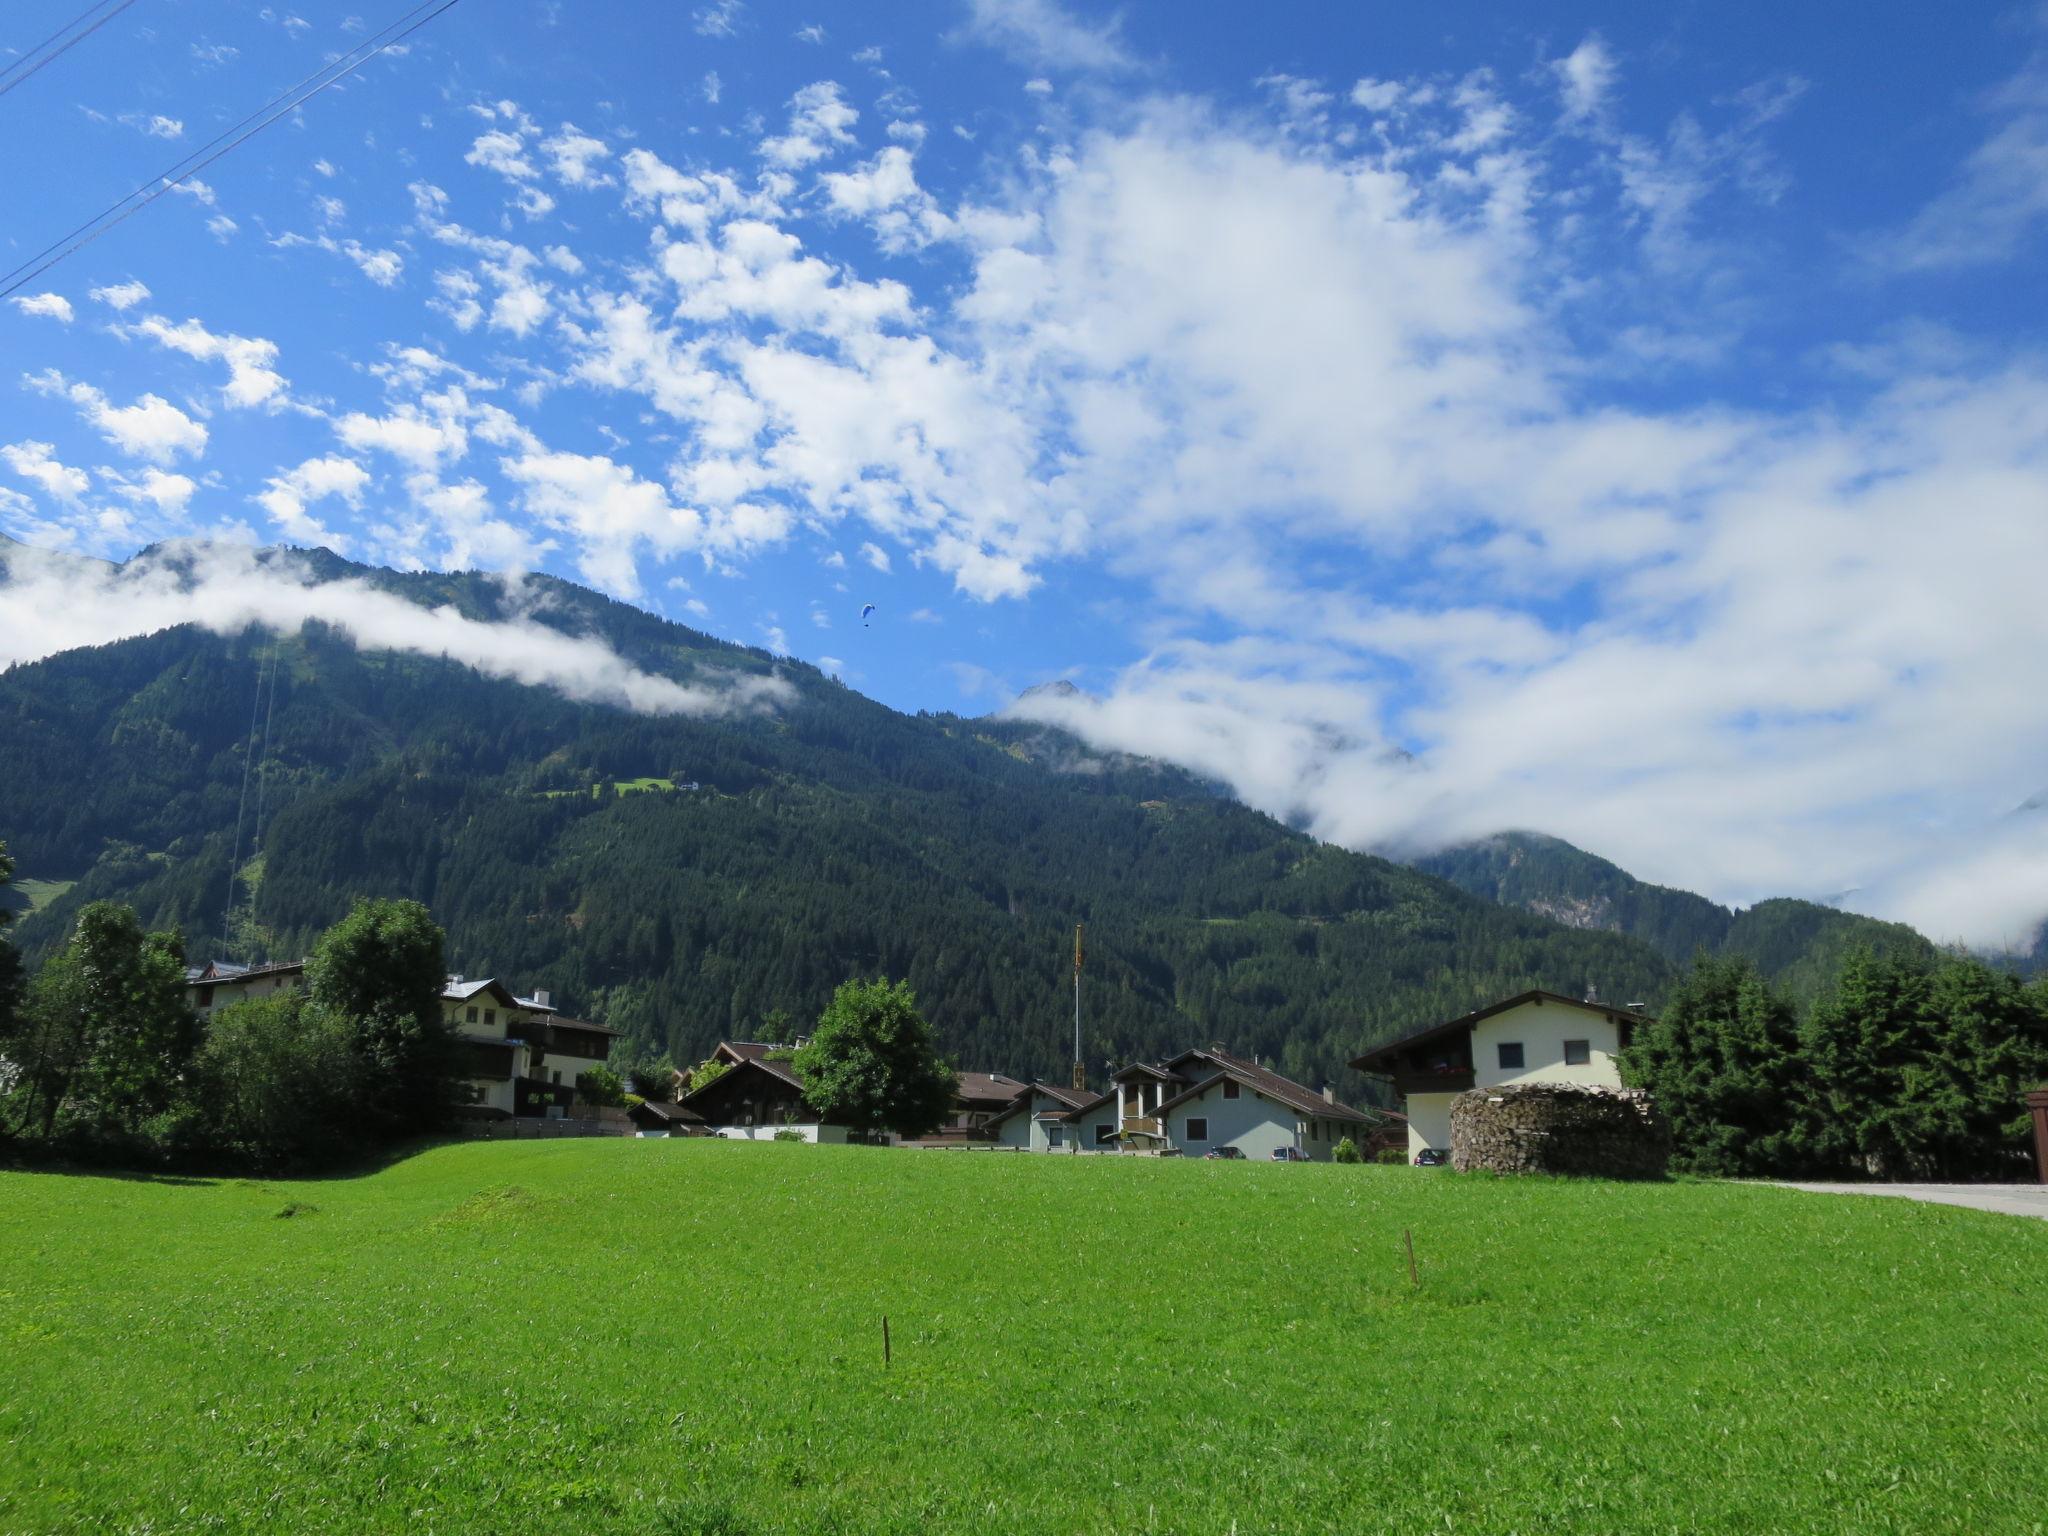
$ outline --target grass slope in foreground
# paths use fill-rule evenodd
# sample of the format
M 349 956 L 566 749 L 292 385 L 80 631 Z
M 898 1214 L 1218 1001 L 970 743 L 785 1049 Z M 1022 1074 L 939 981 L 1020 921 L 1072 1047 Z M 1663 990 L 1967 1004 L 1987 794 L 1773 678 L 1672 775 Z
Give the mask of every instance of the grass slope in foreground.
M 1395 1169 L 920 1154 L 764 1145 L 593 1141 L 448 1147 L 354 1181 L 195 1184 L 0 1174 L 0 1530 L 895 1532 L 1954 1531 L 2039 1531 L 2048 1438 L 2048 1225 L 1948 1209 L 1721 1185 L 1500 1182 Z M 1415 1230 L 1422 1286 L 1408 1289 L 1402 1228 Z M 883 1369 L 878 1317 L 892 1321 L 896 1360 Z

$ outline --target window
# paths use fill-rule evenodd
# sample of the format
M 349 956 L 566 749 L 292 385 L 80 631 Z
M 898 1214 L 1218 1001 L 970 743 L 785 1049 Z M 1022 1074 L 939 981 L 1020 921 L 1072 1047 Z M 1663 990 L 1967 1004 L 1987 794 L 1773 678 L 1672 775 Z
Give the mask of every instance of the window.
M 1590 1064 L 1590 1043 L 1586 1040 L 1566 1040 L 1564 1044 L 1564 1061 L 1567 1066 L 1580 1066 Z
M 1235 1079 L 1226 1079 L 1223 1085 L 1223 1098 L 1227 1100 L 1236 1100 L 1240 1097 L 1241 1086 Z
M 1095 1145 L 1100 1146 L 1109 1145 L 1113 1143 L 1116 1132 L 1116 1128 L 1113 1124 L 1104 1123 L 1095 1125 Z
M 1206 1142 L 1209 1138 L 1207 1118 L 1189 1118 L 1185 1123 L 1185 1132 L 1184 1139 L 1190 1142 Z
M 1047 1126 L 1047 1141 L 1050 1148 L 1060 1148 L 1063 1144 L 1063 1127 L 1056 1124 Z
M 1524 1067 L 1524 1045 L 1520 1042 L 1502 1042 L 1497 1046 L 1499 1067 L 1503 1069 L 1520 1069 Z
M 466 1022 L 473 1024 L 478 1021 L 479 1013 L 478 1007 L 471 1006 L 466 1009 Z
M 486 1026 L 492 1026 L 496 1024 L 496 1010 L 492 1009 L 485 1009 L 483 1017 L 483 1021 Z

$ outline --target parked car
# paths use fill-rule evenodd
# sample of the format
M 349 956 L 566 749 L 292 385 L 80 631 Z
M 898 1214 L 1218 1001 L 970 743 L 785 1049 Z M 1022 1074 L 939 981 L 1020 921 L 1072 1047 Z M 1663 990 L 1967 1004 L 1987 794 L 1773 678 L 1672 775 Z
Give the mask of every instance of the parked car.
M 1310 1160 L 1304 1151 L 1294 1146 L 1283 1146 L 1274 1149 L 1271 1154 L 1272 1160 L 1284 1162 L 1306 1162 Z
M 1244 1154 L 1242 1150 L 1235 1146 L 1219 1146 L 1208 1150 L 1204 1155 L 1205 1160 L 1244 1160 Z
M 1425 1148 L 1417 1152 L 1414 1159 L 1414 1167 L 1434 1167 L 1447 1166 L 1449 1162 L 1449 1155 L 1440 1149 Z

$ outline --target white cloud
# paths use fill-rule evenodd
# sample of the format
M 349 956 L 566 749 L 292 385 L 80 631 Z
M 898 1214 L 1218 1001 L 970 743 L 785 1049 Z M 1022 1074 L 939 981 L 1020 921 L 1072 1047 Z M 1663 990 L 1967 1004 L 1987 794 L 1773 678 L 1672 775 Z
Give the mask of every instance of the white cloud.
M 704 101 L 710 105 L 716 105 L 720 102 L 722 94 L 722 83 L 719 75 L 715 70 L 705 72 L 700 85 L 700 93 Z
M 797 40 L 816 45 L 824 45 L 827 35 L 823 26 L 816 24 L 808 24 L 798 29 L 794 34 Z
M 728 38 L 736 35 L 740 17 L 746 8 L 743 0 L 714 0 L 714 3 L 692 12 L 692 22 L 695 31 L 704 36 Z
M 872 568 L 880 573 L 887 574 L 891 572 L 891 561 L 888 553 L 872 542 L 863 542 L 859 552 L 864 561 Z
M 1565 120 L 1569 122 L 1598 117 L 1604 110 L 1618 74 L 1617 64 L 1602 38 L 1595 32 L 1589 35 L 1567 56 L 1551 66 L 1557 78 Z
M 1994 124 L 1991 134 L 1968 156 L 1953 184 L 1927 204 L 1903 231 L 1880 246 L 1880 259 L 1888 265 L 1911 270 L 1979 265 L 2009 259 L 2048 219 L 2048 49 L 2041 49 L 1987 97 L 1983 108 Z
M 181 455 L 198 456 L 204 452 L 208 438 L 207 428 L 158 395 L 145 392 L 130 406 L 115 407 L 99 389 L 84 383 L 70 381 L 54 369 L 28 378 L 29 385 L 41 393 L 61 396 L 71 401 L 82 417 L 112 445 L 131 456 L 165 465 Z
M 345 414 L 335 422 L 335 434 L 347 447 L 360 451 L 377 450 L 391 455 L 418 471 L 436 473 L 444 462 L 461 459 L 468 450 L 468 433 L 461 420 L 454 396 L 433 397 L 444 408 L 429 412 L 408 401 L 386 416 L 374 417 L 357 411 Z
M 0 457 L 15 474 L 39 486 L 45 494 L 54 500 L 69 504 L 77 503 L 90 490 L 90 478 L 85 470 L 62 464 L 54 457 L 56 450 L 52 443 L 29 440 L 0 447 Z
M 492 171 L 509 180 L 524 182 L 534 180 L 538 175 L 537 169 L 526 156 L 524 143 L 520 137 L 494 128 L 478 137 L 465 157 L 466 162 Z
M 10 300 L 23 314 L 52 318 L 69 325 L 75 317 L 73 308 L 69 300 L 52 291 L 31 295 L 15 295 Z
M 371 482 L 368 472 L 357 462 L 339 455 L 307 459 L 295 468 L 278 473 L 270 478 L 267 489 L 253 498 L 262 507 L 287 538 L 309 545 L 325 545 L 345 553 L 350 545 L 346 537 L 322 525 L 309 512 L 310 507 L 327 498 L 335 497 L 351 508 L 360 506 L 363 489 Z
M 143 131 L 152 136 L 167 139 L 176 139 L 182 137 L 184 132 L 184 124 L 180 120 L 158 114 L 149 116 L 143 124 Z
M 1086 20 L 1051 0 L 969 0 L 969 22 L 964 30 L 967 36 L 999 47 L 1026 63 L 1046 67 L 1087 71 L 1113 71 L 1131 68 L 1135 62 L 1122 41 L 1120 20 L 1113 18 L 1106 22 Z
M 601 140 L 582 133 L 571 124 L 565 123 L 557 134 L 543 141 L 540 147 L 549 156 L 556 176 L 566 185 L 578 188 L 593 188 L 612 184 L 612 178 L 596 169 L 598 163 L 611 157 L 610 147 Z
M 427 608 L 357 580 L 316 583 L 297 560 L 228 546 L 196 545 L 170 550 L 166 558 L 113 567 L 20 551 L 11 559 L 0 592 L 0 665 L 28 661 L 69 649 L 192 623 L 225 635 L 256 627 L 292 634 L 309 621 L 323 623 L 365 649 L 396 650 L 446 659 L 492 677 L 555 690 L 570 699 L 656 715 L 715 715 L 759 712 L 795 704 L 797 695 L 781 677 L 712 672 L 685 684 L 635 668 L 598 638 L 569 635 L 530 619 L 486 622 L 465 617 L 452 607 Z
M 143 336 L 163 347 L 202 361 L 220 361 L 228 367 L 228 379 L 222 389 L 222 400 L 231 407 L 247 409 L 262 406 L 275 410 L 289 403 L 288 382 L 274 368 L 278 355 L 277 344 L 267 339 L 213 333 L 195 318 L 174 325 L 159 315 L 148 315 L 122 330 L 122 334 Z
M 119 311 L 125 312 L 152 297 L 148 287 L 139 281 L 131 280 L 127 282 L 93 288 L 89 293 L 93 299 Z
M 237 231 L 239 227 L 235 220 L 225 215 L 221 215 L 208 219 L 206 229 L 221 243 L 226 243 Z
M 844 100 L 835 81 L 819 81 L 803 87 L 790 100 L 789 133 L 762 141 L 759 152 L 770 164 L 787 169 L 801 168 L 831 154 L 835 148 L 853 143 L 850 127 L 858 120 L 859 112 Z

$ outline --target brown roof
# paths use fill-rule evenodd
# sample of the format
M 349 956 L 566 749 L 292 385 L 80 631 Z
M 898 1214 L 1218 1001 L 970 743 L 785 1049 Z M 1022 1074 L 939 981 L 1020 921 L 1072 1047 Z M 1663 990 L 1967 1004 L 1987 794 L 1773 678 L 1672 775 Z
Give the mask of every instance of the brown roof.
M 656 1100 L 647 1100 L 633 1109 L 635 1113 L 642 1112 L 668 1122 L 704 1124 L 703 1117 L 685 1106 Z
M 1057 1117 L 1064 1115 L 1066 1111 L 1097 1100 L 1099 1096 L 1067 1087 L 1035 1081 L 1023 1086 L 1005 1107 L 984 1124 L 992 1127 L 1030 1106 L 1038 1095 L 1044 1095 L 1052 1099 L 1059 1108 L 1052 1113 Z
M 1024 1085 L 1015 1079 L 999 1074 L 963 1071 L 956 1074 L 956 1096 L 962 1099 L 1009 1103 Z
M 772 1061 L 757 1057 L 745 1057 L 732 1065 L 731 1072 L 757 1070 L 771 1075 L 802 1093 L 804 1086 L 801 1076 L 793 1070 L 790 1063 L 782 1061 Z M 683 1098 L 682 1102 L 687 1103 L 725 1084 L 730 1073 L 724 1073 L 702 1085 L 693 1087 Z M 773 1046 L 762 1049 L 781 1049 Z
M 1383 1073 L 1389 1069 L 1380 1064 L 1394 1053 L 1473 1026 L 1490 1017 L 1530 1002 L 1557 1004 L 1608 1017 L 1613 1020 L 1647 1025 L 1655 1021 L 1640 1012 L 1615 1005 L 1596 1003 L 1541 989 L 1531 989 L 1455 1018 L 1428 1026 L 1375 1047 L 1350 1062 L 1351 1067 L 1362 1072 Z
M 597 1022 L 559 1016 L 548 1020 L 552 1027 L 601 1034 L 614 1037 L 623 1037 L 624 1031 Z
M 714 1059 L 721 1055 L 729 1055 L 737 1063 L 743 1061 L 760 1061 L 768 1052 L 791 1049 L 783 1043 L 736 1041 L 721 1041 L 714 1051 Z
M 1200 1060 L 1217 1067 L 1217 1075 L 1205 1079 L 1158 1106 L 1160 1114 L 1201 1094 L 1221 1076 L 1232 1078 L 1260 1094 L 1309 1115 L 1368 1123 L 1375 1117 L 1338 1102 L 1254 1062 L 1239 1058 L 1217 1048 L 1187 1052 L 1171 1064 L 1178 1068 L 1185 1061 Z

